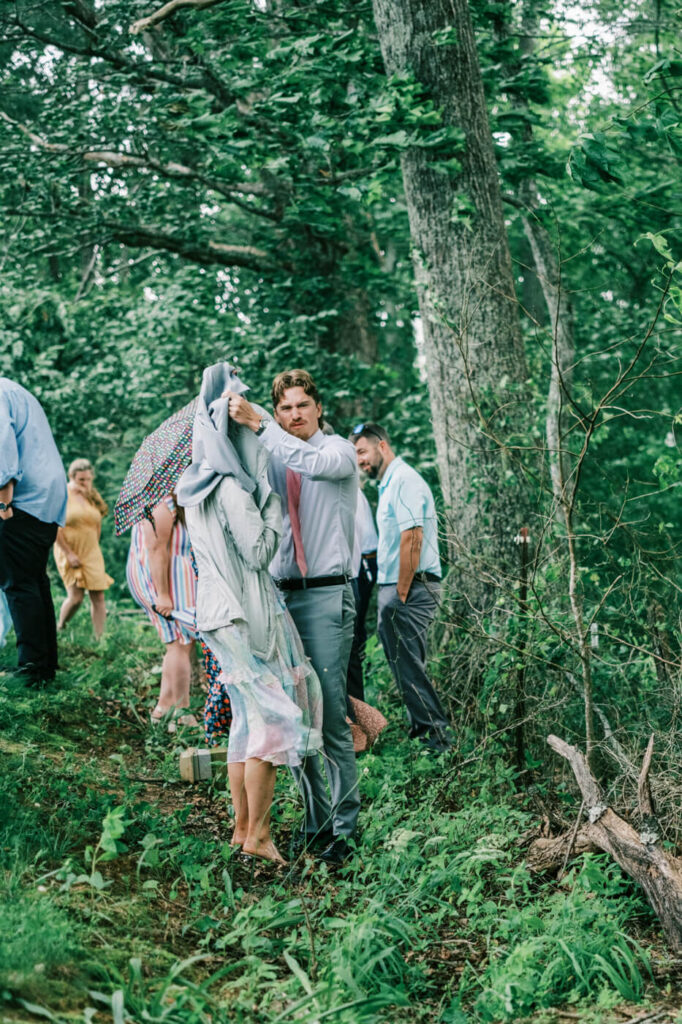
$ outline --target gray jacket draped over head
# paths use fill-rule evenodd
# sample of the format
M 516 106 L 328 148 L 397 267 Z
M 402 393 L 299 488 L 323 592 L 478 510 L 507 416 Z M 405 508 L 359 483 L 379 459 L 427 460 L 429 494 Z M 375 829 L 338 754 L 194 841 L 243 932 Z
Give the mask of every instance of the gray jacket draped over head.
M 187 526 L 198 567 L 197 627 L 203 634 L 237 621 L 247 632 L 252 654 L 267 660 L 273 656 L 276 636 L 275 616 L 280 613 L 280 606 L 267 568 L 279 545 L 282 531 L 281 501 L 268 484 L 268 455 L 250 429 L 229 420 L 227 398 L 220 398 L 224 390 L 240 393 L 246 389 L 229 365 L 223 362 L 204 371 L 193 437 L 192 462 L 181 478 L 176 489 L 178 504 L 184 507 Z

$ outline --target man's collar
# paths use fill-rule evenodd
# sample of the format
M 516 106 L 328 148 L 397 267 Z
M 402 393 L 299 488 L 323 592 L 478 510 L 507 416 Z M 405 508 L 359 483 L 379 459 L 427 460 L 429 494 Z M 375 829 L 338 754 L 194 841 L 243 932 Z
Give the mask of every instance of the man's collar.
M 402 464 L 403 460 L 397 455 L 389 464 L 382 478 L 378 483 L 378 490 L 381 492 L 386 488 L 393 473 L 398 464 Z

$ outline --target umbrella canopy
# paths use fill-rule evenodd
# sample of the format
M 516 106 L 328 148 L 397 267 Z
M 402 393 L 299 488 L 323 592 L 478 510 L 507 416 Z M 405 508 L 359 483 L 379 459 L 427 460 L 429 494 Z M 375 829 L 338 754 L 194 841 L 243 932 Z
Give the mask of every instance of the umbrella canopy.
M 115 534 L 120 535 L 134 524 L 144 518 L 150 518 L 153 508 L 161 502 L 165 496 L 171 493 L 184 470 L 190 464 L 193 426 L 198 399 L 196 398 L 172 415 L 144 439 L 130 466 L 114 508 Z

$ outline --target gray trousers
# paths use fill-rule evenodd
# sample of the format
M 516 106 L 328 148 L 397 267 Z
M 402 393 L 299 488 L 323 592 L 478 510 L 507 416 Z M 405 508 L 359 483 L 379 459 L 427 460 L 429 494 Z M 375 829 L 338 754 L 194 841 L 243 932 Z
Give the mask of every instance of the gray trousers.
M 349 836 L 355 828 L 360 806 L 355 755 L 349 724 L 346 720 L 346 676 L 354 628 L 355 605 L 351 584 L 297 591 L 285 591 L 285 599 L 302 641 L 304 649 L 320 679 L 323 698 L 323 716 L 324 766 L 331 796 L 330 801 L 318 754 L 308 755 L 303 766 L 294 773 L 305 802 L 305 829 L 309 834 L 331 829 L 335 835 Z
M 434 582 L 422 583 L 414 581 L 404 604 L 398 598 L 396 585 L 380 585 L 378 589 L 378 613 L 379 635 L 390 667 L 407 710 L 410 737 L 438 736 L 449 729 L 449 723 L 439 699 L 426 671 L 427 645 L 427 632 L 435 616 L 440 596 L 440 585 Z

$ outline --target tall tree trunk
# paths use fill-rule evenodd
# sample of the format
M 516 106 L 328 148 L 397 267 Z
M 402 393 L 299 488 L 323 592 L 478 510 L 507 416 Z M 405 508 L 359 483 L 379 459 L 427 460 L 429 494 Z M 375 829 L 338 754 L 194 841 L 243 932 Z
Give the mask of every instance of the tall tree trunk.
M 466 578 L 453 580 L 475 604 L 487 604 L 517 556 L 511 540 L 523 521 L 523 492 L 514 490 L 514 464 L 507 446 L 517 435 L 525 412 L 523 390 L 526 368 L 497 172 L 471 18 L 466 0 L 374 0 L 374 12 L 387 74 L 413 77 L 422 86 L 421 102 L 429 100 L 442 112 L 442 125 L 458 128 L 464 140 L 459 152 L 460 170 L 443 169 L 444 150 L 429 146 L 426 132 L 402 156 L 402 170 L 415 257 L 415 269 L 424 334 L 426 364 L 442 488 L 450 516 L 449 554 Z

